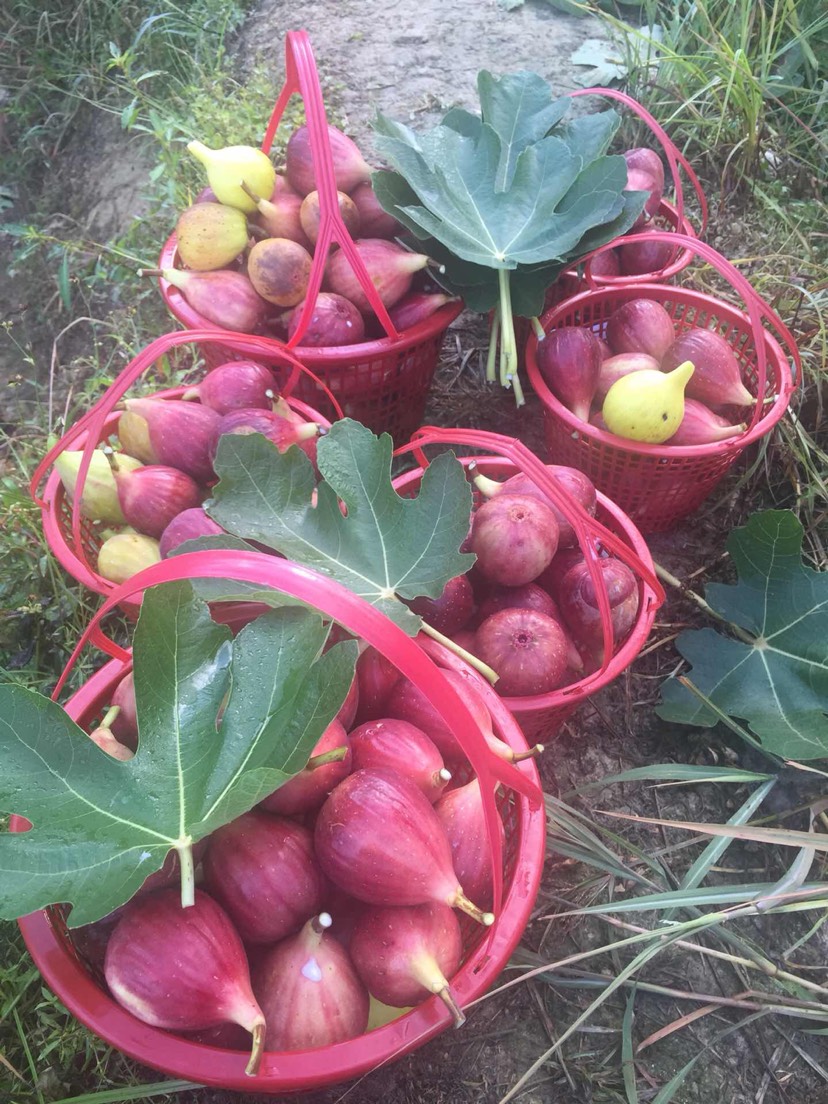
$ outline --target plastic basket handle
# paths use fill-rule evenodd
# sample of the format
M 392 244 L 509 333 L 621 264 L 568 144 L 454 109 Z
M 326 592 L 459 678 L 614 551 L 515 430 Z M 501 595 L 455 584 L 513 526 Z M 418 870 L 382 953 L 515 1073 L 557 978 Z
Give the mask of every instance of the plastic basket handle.
M 680 225 L 684 215 L 684 200 L 679 165 L 684 171 L 691 183 L 699 203 L 701 212 L 701 223 L 698 233 L 702 236 L 706 231 L 708 219 L 708 204 L 702 188 L 697 176 L 689 163 L 654 117 L 636 100 L 628 94 L 614 89 L 596 87 L 569 91 L 566 95 L 573 98 L 581 96 L 601 96 L 621 102 L 641 118 L 655 135 L 664 150 L 670 169 L 675 191 L 677 211 Z
M 657 242 L 674 243 L 688 248 L 718 271 L 739 294 L 745 304 L 752 331 L 757 357 L 757 400 L 746 433 L 750 432 L 761 418 L 763 413 L 763 402 L 767 380 L 767 352 L 764 339 L 763 318 L 782 338 L 794 363 L 790 382 L 783 381 L 783 392 L 790 395 L 801 382 L 802 376 L 800 355 L 795 341 L 789 329 L 734 265 L 708 244 L 678 233 L 657 231 L 649 234 L 648 239 Z M 596 249 L 595 255 L 617 245 L 636 241 L 636 235 L 627 235 Z M 735 436 L 722 444 L 738 446 L 739 438 Z M 588 270 L 585 275 L 587 282 L 592 289 L 595 285 Z
M 429 464 L 421 447 L 431 444 L 459 445 L 481 449 L 512 461 L 518 469 L 528 475 L 551 500 L 572 525 L 584 554 L 601 613 L 604 655 L 601 667 L 583 681 L 587 684 L 597 679 L 607 668 L 612 657 L 614 641 L 610 608 L 605 583 L 597 562 L 598 558 L 591 538 L 596 536 L 609 548 L 639 577 L 645 589 L 644 597 L 648 605 L 654 603 L 657 610 L 665 600 L 664 591 L 654 573 L 641 561 L 640 557 L 604 525 L 592 517 L 555 482 L 542 462 L 519 440 L 488 431 L 455 429 L 424 426 L 413 435 L 410 443 L 396 450 L 395 456 L 413 453 L 424 469 Z
M 34 501 L 43 508 L 44 504 L 39 495 L 40 484 L 57 456 L 86 433 L 77 480 L 78 491 L 74 497 L 71 520 L 73 541 L 77 549 L 82 546 L 80 523 L 80 505 L 82 491 L 94 451 L 101 437 L 106 420 L 132 384 L 162 356 L 174 347 L 195 342 L 220 341 L 243 354 L 281 360 L 292 370 L 282 391 L 289 396 L 301 373 L 308 375 L 323 391 L 331 403 L 338 417 L 343 417 L 342 409 L 328 387 L 289 350 L 281 343 L 269 338 L 211 329 L 175 332 L 163 335 L 146 346 L 124 369 L 92 408 L 76 422 L 47 453 L 35 470 L 30 481 L 29 490 Z
M 285 48 L 285 81 L 270 118 L 261 147 L 265 153 L 269 153 L 278 126 L 290 97 L 296 92 L 303 98 L 320 204 L 320 225 L 304 306 L 295 332 L 287 345 L 292 348 L 299 343 L 308 326 L 321 285 L 326 260 L 332 241 L 339 245 L 348 259 L 359 282 L 388 337 L 395 339 L 399 336 L 344 223 L 339 208 L 328 130 L 328 125 L 319 79 L 307 31 L 301 30 L 287 32 Z
M 101 619 L 124 600 L 145 589 L 166 582 L 204 578 L 231 579 L 267 587 L 285 593 L 318 610 L 379 650 L 432 701 L 455 735 L 480 781 L 493 866 L 495 909 L 499 909 L 502 898 L 502 852 L 497 827 L 496 787 L 499 782 L 521 794 L 534 805 L 541 803 L 543 795 L 524 765 L 507 763 L 489 749 L 460 693 L 438 674 L 439 670 L 411 637 L 370 604 L 339 583 L 295 563 L 259 553 L 221 550 L 188 553 L 149 567 L 118 587 L 99 609 L 78 642 L 52 694 L 56 700 L 81 652 L 99 628 Z

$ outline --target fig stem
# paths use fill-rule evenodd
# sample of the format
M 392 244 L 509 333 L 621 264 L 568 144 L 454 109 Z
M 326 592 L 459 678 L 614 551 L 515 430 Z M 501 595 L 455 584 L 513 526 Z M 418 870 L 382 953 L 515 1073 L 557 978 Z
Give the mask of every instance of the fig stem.
M 112 724 L 120 713 L 121 707 L 117 705 L 112 705 L 107 711 L 98 727 L 101 728 L 110 729 Z
M 499 675 L 489 666 L 477 657 L 463 648 L 450 638 L 441 633 L 430 625 L 425 620 L 421 620 L 421 627 L 423 631 L 464 660 L 481 674 L 493 685 L 498 681 Z
M 252 190 L 248 184 L 244 180 L 240 180 L 239 184 L 242 189 L 254 203 L 259 204 L 263 198 Z
M 194 905 L 195 877 L 191 838 L 187 837 L 185 842 L 174 847 L 178 854 L 181 874 L 181 901 L 182 909 Z
M 329 764 L 342 761 L 348 753 L 348 747 L 343 745 L 311 757 L 306 764 L 305 770 L 314 770 Z
M 443 989 L 439 990 L 438 995 L 443 1001 L 449 1009 L 453 1018 L 455 1028 L 459 1028 L 466 1022 L 466 1016 L 455 1000 L 448 985 L 446 985 Z
M 536 315 L 530 319 L 530 324 L 539 342 L 545 339 L 545 332 L 539 319 Z
M 139 268 L 137 274 L 139 277 L 150 276 L 163 276 L 163 270 L 156 268 Z
M 459 909 L 464 912 L 477 922 L 487 927 L 491 926 L 494 922 L 495 918 L 493 913 L 483 911 L 466 897 L 459 885 L 454 894 L 447 902 L 450 906 Z
M 503 484 L 497 481 L 485 476 L 478 472 L 476 463 L 472 462 L 468 467 L 468 472 L 473 474 L 473 482 L 475 486 L 485 497 L 490 498 L 499 493 L 502 489 Z
M 700 609 L 712 618 L 729 627 L 735 636 L 744 642 L 751 645 L 755 644 L 755 639 L 739 626 L 730 621 L 712 608 L 703 597 L 691 589 L 659 564 L 654 562 L 653 566 L 657 576 L 660 580 L 677 589 L 686 597 L 693 601 Z
M 494 309 L 490 330 L 488 351 L 486 365 L 486 378 L 487 382 L 496 382 L 496 372 L 495 368 L 498 339 L 500 324 L 500 308 L 499 303 Z
M 544 744 L 536 744 L 531 748 L 523 752 L 514 752 L 513 757 L 511 761 L 515 763 L 538 757 L 545 749 Z
M 254 1024 L 251 1032 L 253 1040 L 249 1059 L 245 1068 L 245 1074 L 248 1076 L 255 1076 L 258 1072 L 263 1054 L 264 1050 L 265 1032 L 265 1022 L 263 1020 Z
M 439 996 L 451 1011 L 455 1027 L 459 1028 L 465 1021 L 466 1017 L 457 1004 L 451 991 L 449 983 L 441 971 L 435 958 L 429 953 L 422 953 L 413 957 L 410 964 L 412 975 L 423 988 L 434 994 Z
M 254 223 L 248 223 L 248 234 L 258 241 L 267 239 L 269 236 L 267 230 Z
M 316 934 L 321 935 L 331 927 L 333 922 L 330 914 L 326 912 L 322 912 L 317 916 L 313 917 L 310 922 L 311 927 Z

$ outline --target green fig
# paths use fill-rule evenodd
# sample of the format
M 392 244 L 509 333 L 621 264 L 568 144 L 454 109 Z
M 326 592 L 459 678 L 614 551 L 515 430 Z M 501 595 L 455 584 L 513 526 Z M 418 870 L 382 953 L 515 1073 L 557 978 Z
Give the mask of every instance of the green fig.
M 135 574 L 161 560 L 158 540 L 145 534 L 130 532 L 122 532 L 109 537 L 101 546 L 98 553 L 97 571 L 102 577 L 115 584 L 123 583 Z
M 82 491 L 80 506 L 81 515 L 88 519 L 114 525 L 122 525 L 126 521 L 120 506 L 114 475 L 103 451 L 96 449 L 93 453 Z M 83 455 L 83 451 L 65 451 L 55 459 L 55 467 L 60 477 L 69 500 L 73 500 L 79 472 Z M 118 454 L 118 463 L 130 471 L 143 467 L 141 461 L 125 454 Z
M 229 264 L 247 247 L 248 241 L 247 219 L 244 213 L 236 208 L 215 203 L 199 203 L 189 207 L 182 212 L 176 224 L 177 245 L 179 258 L 187 268 L 198 271 L 211 271 Z
M 249 213 L 256 211 L 256 203 L 241 188 L 242 181 L 260 196 L 271 196 L 276 180 L 276 171 L 268 156 L 260 150 L 250 146 L 240 145 L 214 150 L 197 141 L 191 141 L 187 147 L 188 151 L 205 165 L 210 186 L 219 202 Z

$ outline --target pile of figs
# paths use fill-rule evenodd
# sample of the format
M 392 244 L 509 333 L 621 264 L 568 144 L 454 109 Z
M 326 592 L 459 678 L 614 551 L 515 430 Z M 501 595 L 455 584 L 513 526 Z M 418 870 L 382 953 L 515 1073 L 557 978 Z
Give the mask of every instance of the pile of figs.
M 277 380 L 270 369 L 253 361 L 232 361 L 211 370 L 198 385 L 185 390 L 179 398 L 146 397 L 125 399 L 117 427 L 117 451 L 109 446 L 96 448 L 80 494 L 80 514 L 95 524 L 101 541 L 97 554 L 97 573 L 116 585 L 169 555 L 183 541 L 224 532 L 201 507 L 215 478 L 213 466 L 218 440 L 223 434 L 263 434 L 282 452 L 295 443 L 315 462 L 320 423 L 309 421 L 277 393 Z M 76 493 L 83 451 L 66 451 L 60 454 L 54 463 L 70 503 Z
M 310 320 L 298 344 L 307 347 L 342 347 L 387 335 L 345 255 L 334 241 L 323 259 L 315 256 L 320 227 L 320 205 L 308 127 L 303 125 L 294 131 L 286 144 L 284 173 L 277 173 L 268 155 L 249 146 L 232 146 L 215 151 L 195 141 L 187 147 L 206 167 L 209 185 L 192 205 L 182 212 L 176 224 L 177 266 L 144 272 L 158 274 L 179 289 L 186 302 L 207 320 L 225 329 L 292 339 L 300 323 L 313 263 L 324 264 L 323 286 L 315 301 Z M 393 240 L 402 228 L 378 204 L 371 182 L 372 170 L 351 138 L 329 124 L 328 135 L 339 210 L 377 294 L 398 332 L 426 319 L 452 299 L 424 279 L 430 260 L 427 255 L 410 251 Z
M 330 1046 L 392 1021 L 435 993 L 445 1002 L 457 1027 L 465 1020 L 451 987 L 475 924 L 492 925 L 493 879 L 480 787 L 458 742 L 425 695 L 372 647 L 361 653 L 352 685 L 339 713 L 320 738 L 305 768 L 255 807 L 196 844 L 197 884 L 193 906 L 181 908 L 177 860 L 166 863 L 131 900 L 105 919 L 72 931 L 78 951 L 104 979 L 113 998 L 144 1022 L 210 1044 L 249 1052 L 248 1074 L 256 1073 L 263 1050 L 278 1052 Z M 89 736 L 110 754 L 129 760 L 140 745 L 132 672 L 117 683 L 107 715 Z M 444 671 L 471 706 L 491 748 L 510 762 L 524 758 L 496 736 L 477 676 Z M 502 844 L 507 831 L 498 817 Z

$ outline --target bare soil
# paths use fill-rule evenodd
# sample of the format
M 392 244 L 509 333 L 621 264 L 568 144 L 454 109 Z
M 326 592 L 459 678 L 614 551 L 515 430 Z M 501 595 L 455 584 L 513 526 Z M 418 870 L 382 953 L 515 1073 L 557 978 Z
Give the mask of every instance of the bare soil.
M 482 67 L 499 73 L 531 67 L 561 92 L 574 86 L 579 71 L 569 57 L 582 41 L 601 36 L 597 21 L 566 16 L 539 0 L 507 13 L 493 0 L 263 0 L 250 14 L 233 48 L 240 74 L 254 62 L 272 68 L 274 97 L 282 81 L 284 33 L 304 26 L 310 33 L 317 62 L 350 132 L 370 150 L 370 120 L 376 108 L 418 127 L 432 125 L 450 105 L 475 106 L 475 77 Z M 459 1033 L 450 1032 L 412 1054 L 347 1085 L 290 1098 L 300 1104 L 496 1104 L 534 1060 L 557 1039 L 596 992 L 550 986 L 538 980 L 482 1003 Z M 655 626 L 650 653 L 580 710 L 545 755 L 541 767 L 546 789 L 554 794 L 629 767 L 667 761 L 710 763 L 729 761 L 760 768 L 722 736 L 666 726 L 652 713 L 660 683 L 678 662 L 671 642 L 678 628 L 699 622 L 695 608 L 670 596 Z M 716 1045 L 714 1035 L 739 1017 L 724 1008 L 645 1050 L 636 1063 L 645 1101 L 695 1054 L 711 1047 L 673 1101 L 731 1104 L 825 1104 L 828 1094 L 788 1042 L 765 1021 Z M 116 237 L 140 214 L 148 153 L 110 125 L 89 133 L 79 154 L 68 151 L 60 167 L 65 217 L 102 242 Z M 540 410 L 532 396 L 518 415 L 511 396 L 483 383 L 484 323 L 465 313 L 449 332 L 426 418 L 436 424 L 478 426 L 518 435 L 544 455 Z M 552 1058 L 518 1098 L 523 1104 L 598 1104 L 624 1101 L 620 1027 L 625 1001 L 616 999 Z M 18 341 L 34 350 L 34 363 L 26 364 L 16 343 L 0 340 L 0 385 L 16 380 L 22 407 L 6 389 L 5 424 L 26 419 L 25 406 L 48 373 L 55 340 L 57 368 L 71 372 L 72 359 L 91 332 L 83 323 L 69 342 L 57 336 L 70 319 L 42 309 L 42 288 L 12 278 L 0 281 L 0 317 L 14 322 Z M 751 501 L 740 483 L 741 469 L 734 472 L 701 515 L 650 542 L 654 557 L 680 578 L 702 569 L 694 586 L 721 574 L 725 537 L 732 526 L 744 520 Z M 630 785 L 591 798 L 594 807 L 639 814 L 719 821 L 727 818 L 747 795 L 741 788 L 694 787 L 660 792 Z M 526 945 L 553 961 L 611 935 L 610 928 L 544 919 L 577 891 L 573 865 L 551 853 L 535 917 L 526 934 Z M 675 952 L 648 969 L 642 977 L 675 990 L 731 994 L 745 987 L 726 967 Z M 699 1002 L 638 994 L 635 1040 L 699 1006 Z M 803 919 L 783 934 L 757 923 L 754 934 L 759 944 L 787 946 L 807 929 Z M 179 1099 L 205 1104 L 269 1100 L 202 1089 Z M 681 836 L 639 827 L 627 835 L 647 850 Z M 762 868 L 754 880 L 762 880 L 768 855 L 745 848 L 731 865 Z M 0 262 L 12 256 L 9 240 L 0 238 Z M 619 963 L 607 958 L 594 967 L 612 973 Z M 20 216 L 25 196 L 8 216 Z

